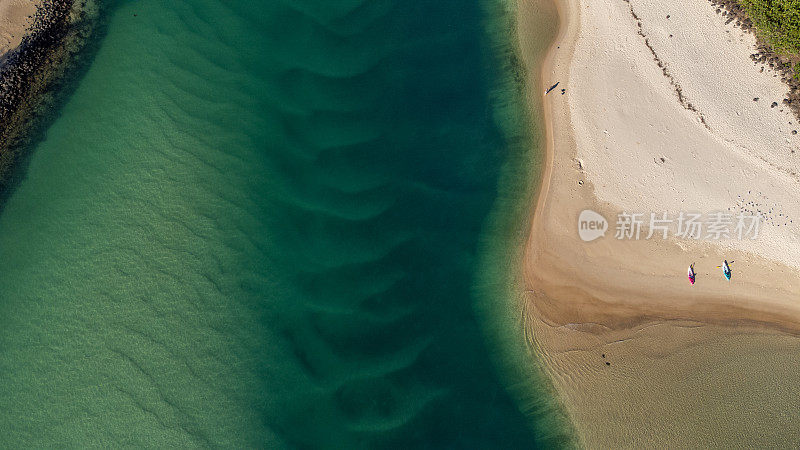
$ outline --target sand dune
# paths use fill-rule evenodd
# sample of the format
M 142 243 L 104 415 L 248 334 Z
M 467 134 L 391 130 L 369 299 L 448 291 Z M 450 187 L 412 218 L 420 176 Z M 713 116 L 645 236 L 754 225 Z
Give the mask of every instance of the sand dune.
M 757 375 L 769 367 L 783 374 L 791 361 L 786 353 L 767 360 L 757 356 L 776 348 L 795 348 L 800 327 L 800 252 L 796 251 L 800 231 L 799 136 L 797 118 L 781 103 L 787 90 L 777 73 L 750 60 L 756 50 L 754 37 L 740 30 L 706 0 L 683 0 L 667 4 L 648 0 L 564 0 L 560 2 L 562 27 L 538 83 L 532 76 L 527 93 L 533 99 L 558 80 L 560 86 L 544 98 L 548 147 L 545 172 L 525 256 L 524 274 L 535 347 L 544 358 L 585 443 L 590 446 L 630 445 L 677 442 L 675 432 L 687 417 L 706 416 L 715 427 L 694 429 L 677 441 L 697 445 L 729 442 L 731 436 L 759 443 L 791 442 L 794 437 L 775 428 L 771 414 L 759 414 L 777 406 L 790 410 L 787 402 L 768 404 L 759 395 L 777 395 L 796 379 L 769 388 Z M 759 215 L 760 229 L 756 239 L 692 239 L 675 237 L 674 222 L 668 238 L 643 239 L 648 233 L 646 222 L 640 240 L 615 238 L 615 221 L 621 212 L 666 214 L 672 219 L 683 213 Z M 583 242 L 578 235 L 578 215 L 589 208 L 609 219 L 609 232 L 594 242 Z M 581 355 L 572 351 L 590 344 L 598 348 L 616 343 L 622 357 L 618 366 L 608 366 L 592 352 Z M 728 388 L 731 378 L 745 377 L 756 396 L 718 396 Z M 687 351 L 695 362 L 713 355 L 717 363 L 691 369 L 680 365 Z M 727 282 L 716 267 L 724 259 L 735 260 L 733 281 Z M 676 326 L 688 321 L 703 330 L 699 335 L 676 334 Z M 684 383 L 695 370 L 706 370 L 709 379 L 703 385 Z M 726 413 L 720 401 L 698 402 L 696 398 L 741 399 Z M 693 261 L 698 271 L 697 285 L 688 284 L 685 269 Z M 520 2 L 520 34 L 525 35 L 527 0 Z M 698 397 L 663 394 L 701 388 Z M 588 399 L 601 399 L 614 403 L 604 410 Z M 800 417 L 791 413 L 782 419 L 796 425 Z M 628 409 L 648 419 L 632 422 Z M 628 375 L 618 377 L 603 369 L 611 367 Z M 719 355 L 743 358 L 735 364 Z M 686 416 L 687 408 L 699 413 Z

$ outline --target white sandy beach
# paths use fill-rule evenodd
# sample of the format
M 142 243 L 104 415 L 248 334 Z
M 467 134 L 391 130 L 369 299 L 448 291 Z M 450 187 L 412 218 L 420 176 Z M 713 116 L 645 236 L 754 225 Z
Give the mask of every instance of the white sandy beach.
M 0 55 L 16 48 L 20 44 L 23 37 L 31 22 L 31 18 L 34 14 L 41 0 L 0 0 Z
M 740 212 L 742 203 L 753 202 L 766 220 L 758 239 L 726 242 L 733 247 L 800 268 L 800 251 L 786 251 L 800 241 L 800 182 L 800 152 L 800 135 L 790 133 L 800 127 L 790 110 L 781 103 L 787 90 L 778 73 L 753 62 L 749 55 L 755 52 L 755 37 L 727 22 L 708 1 L 690 0 L 663 2 L 649 0 L 613 1 L 580 1 L 580 31 L 575 47 L 567 83 L 567 99 L 579 158 L 598 198 L 620 210 L 643 212 L 716 211 Z M 672 80 L 658 67 L 645 39 L 665 66 Z M 696 111 L 687 110 L 678 100 L 676 86 Z M 644 38 L 640 35 L 632 11 L 639 17 Z M 707 127 L 698 120 L 702 114 Z
M 544 67 L 542 85 L 562 84 L 544 99 L 547 132 L 547 162 L 525 261 L 529 289 L 536 291 L 578 289 L 603 304 L 589 302 L 600 314 L 616 308 L 648 311 L 646 315 L 682 320 L 702 309 L 718 319 L 740 320 L 739 309 L 756 311 L 774 323 L 773 314 L 786 318 L 784 325 L 798 329 L 800 314 L 798 271 L 800 252 L 792 251 L 798 239 L 800 186 L 793 175 L 800 153 L 791 153 L 800 138 L 792 132 L 798 122 L 780 102 L 788 89 L 773 72 L 751 62 L 755 39 L 732 26 L 708 1 L 686 0 L 681 12 L 666 10 L 658 3 L 594 0 L 566 0 L 560 5 L 563 25 Z M 743 210 L 763 217 L 756 239 L 737 239 L 731 225 L 731 240 L 676 238 L 674 222 L 668 239 L 646 239 L 646 228 L 639 239 L 614 239 L 617 214 L 624 212 L 667 214 L 674 219 L 680 212 L 710 214 L 721 211 L 734 216 Z M 609 220 L 609 232 L 597 241 L 583 242 L 578 235 L 578 215 L 585 209 L 597 210 Z M 723 259 L 736 260 L 734 282 L 725 281 L 717 267 Z M 692 287 L 686 278 L 686 267 L 695 262 L 699 281 Z M 542 86 L 528 86 L 530 97 L 542 96 Z M 683 102 L 675 91 L 679 86 Z
M 668 3 L 649 0 L 561 0 L 561 31 L 543 68 L 541 83 L 531 77 L 527 93 L 532 100 L 557 81 L 561 84 L 544 98 L 547 139 L 546 168 L 525 254 L 524 275 L 530 333 L 587 447 L 662 445 L 723 445 L 739 442 L 780 445 L 793 441 L 800 421 L 791 387 L 800 384 L 792 354 L 775 350 L 798 347 L 800 327 L 800 201 L 800 132 L 798 121 L 782 101 L 788 90 L 778 73 L 751 60 L 756 38 L 736 27 L 707 0 L 682 0 Z M 614 238 L 617 214 L 622 211 L 675 217 L 681 212 L 761 215 L 762 221 L 757 239 L 697 240 L 684 238 L 620 240 Z M 578 235 L 578 216 L 584 208 L 600 212 L 609 220 L 609 232 L 597 241 L 583 242 Z M 520 46 L 525 54 L 526 25 L 536 0 L 519 0 Z M 724 259 L 735 260 L 733 280 L 726 282 L 717 266 Z M 689 285 L 685 268 L 694 261 L 698 284 Z M 749 395 L 729 392 L 733 381 L 742 379 Z M 763 378 L 768 372 L 785 374 L 782 380 Z M 688 430 L 686 422 L 696 421 L 698 426 Z

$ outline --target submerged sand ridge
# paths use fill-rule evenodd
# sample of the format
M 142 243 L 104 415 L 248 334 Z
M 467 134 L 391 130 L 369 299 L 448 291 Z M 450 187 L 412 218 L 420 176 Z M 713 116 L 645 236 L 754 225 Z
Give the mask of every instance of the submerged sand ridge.
M 792 386 L 800 384 L 791 350 L 800 343 L 800 246 L 800 202 L 798 121 L 782 101 L 788 89 L 777 72 L 750 59 L 757 50 L 755 38 L 731 23 L 708 1 L 683 1 L 666 4 L 653 1 L 566 0 L 560 3 L 562 28 L 543 70 L 541 85 L 529 82 L 528 95 L 533 99 L 558 80 L 561 87 L 544 97 L 548 147 L 545 173 L 525 257 L 526 320 L 534 348 L 542 356 L 586 447 L 661 445 L 723 445 L 739 442 L 763 444 L 795 443 L 800 416 L 792 404 Z M 673 218 L 684 212 L 757 215 L 761 220 L 757 239 L 691 239 L 683 238 L 615 239 L 615 221 L 620 212 L 666 213 Z M 577 218 L 585 208 L 599 212 L 610 221 L 606 236 L 586 243 L 578 237 Z M 718 266 L 723 259 L 736 260 L 732 282 L 724 279 Z M 687 281 L 686 268 L 694 262 L 698 275 L 694 287 Z

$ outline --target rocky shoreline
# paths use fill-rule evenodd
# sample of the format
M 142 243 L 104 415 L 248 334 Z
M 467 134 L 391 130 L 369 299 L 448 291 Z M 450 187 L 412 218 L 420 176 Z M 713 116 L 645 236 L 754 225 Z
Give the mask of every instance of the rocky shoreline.
M 43 0 L 33 17 L 29 28 L 19 47 L 2 56 L 0 64 L 0 193 L 9 187 L 12 170 L 19 157 L 29 131 L 48 104 L 53 103 L 55 85 L 65 72 L 74 55 L 79 52 L 83 44 L 91 33 L 93 20 L 96 16 L 96 8 L 86 0 Z
M 788 107 L 800 121 L 800 73 L 796 68 L 800 61 L 800 55 L 789 55 L 777 53 L 760 35 L 756 30 L 751 19 L 737 0 L 710 0 L 713 5 L 717 7 L 716 13 L 729 17 L 726 23 L 735 22 L 736 26 L 755 35 L 757 40 L 757 51 L 750 55 L 755 64 L 762 64 L 762 71 L 767 67 L 779 73 L 783 82 L 788 86 L 789 90 L 782 103 Z

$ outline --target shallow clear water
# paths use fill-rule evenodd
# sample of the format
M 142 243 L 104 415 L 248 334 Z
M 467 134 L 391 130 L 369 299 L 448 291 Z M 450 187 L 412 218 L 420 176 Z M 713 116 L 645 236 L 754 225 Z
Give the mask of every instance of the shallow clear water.
M 71 446 L 123 444 L 142 446 L 355 447 L 380 446 L 531 447 L 537 442 L 529 422 L 500 384 L 473 307 L 479 236 L 494 201 L 507 144 L 492 120 L 481 8 L 468 2 L 375 0 L 264 2 L 204 0 L 142 1 L 119 4 L 107 11 L 107 32 L 88 71 L 32 153 L 25 177 L 0 214 L 0 428 L 0 446 Z

